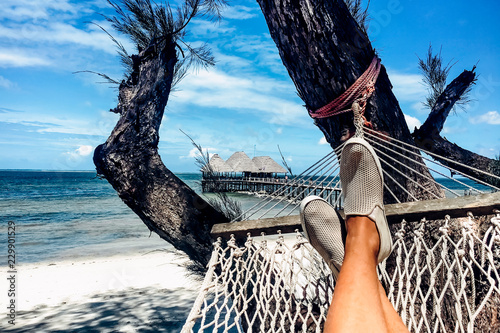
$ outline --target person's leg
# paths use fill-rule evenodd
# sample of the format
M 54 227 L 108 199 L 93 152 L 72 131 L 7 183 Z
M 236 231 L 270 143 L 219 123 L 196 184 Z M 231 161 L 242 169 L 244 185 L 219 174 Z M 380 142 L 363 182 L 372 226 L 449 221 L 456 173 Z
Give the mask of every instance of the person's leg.
M 384 210 L 383 199 L 383 176 L 381 166 L 373 149 L 364 139 L 352 138 L 344 146 L 341 156 L 340 176 L 345 203 L 344 212 L 348 217 L 346 222 L 347 232 L 344 249 L 341 240 L 341 228 L 338 227 L 341 221 L 335 214 L 332 207 L 327 208 L 325 203 L 317 207 L 310 206 L 308 211 L 306 204 L 310 202 L 320 202 L 308 200 L 301 207 L 301 220 L 308 239 L 331 267 L 335 277 L 340 269 L 332 301 L 324 327 L 324 332 L 407 332 L 400 318 L 388 300 L 378 278 L 376 266 L 388 257 L 392 249 L 392 241 Z M 342 252 L 346 253 L 342 262 Z
M 347 235 L 345 247 L 345 256 L 335 288 L 333 298 L 324 328 L 324 332 L 388 332 L 379 289 L 379 282 L 376 269 L 379 246 L 379 238 L 376 226 L 368 217 L 355 216 L 347 219 Z
M 344 261 L 342 265 L 325 326 L 325 332 L 408 332 L 401 319 L 386 296 L 378 278 L 376 266 L 391 254 L 392 246 L 392 239 L 385 214 L 383 202 L 383 174 L 380 162 L 374 150 L 363 138 L 353 138 L 348 141 L 344 147 L 341 156 L 340 175 L 343 193 L 345 199 L 344 212 L 347 217 L 347 235 Z
M 409 332 L 407 328 L 403 323 L 402 319 L 396 311 L 386 295 L 385 291 L 381 283 L 379 281 L 379 292 L 385 319 L 388 328 L 388 332 L 399 333 L 407 333 Z

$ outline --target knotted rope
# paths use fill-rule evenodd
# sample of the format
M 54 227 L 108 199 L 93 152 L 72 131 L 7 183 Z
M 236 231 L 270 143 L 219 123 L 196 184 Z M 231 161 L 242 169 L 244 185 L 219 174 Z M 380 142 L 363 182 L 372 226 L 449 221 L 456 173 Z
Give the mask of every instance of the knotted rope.
M 353 111 L 353 103 L 357 103 L 359 106 L 361 115 L 366 125 L 371 127 L 370 125 L 363 116 L 367 101 L 375 89 L 375 84 L 379 74 L 381 66 L 380 59 L 376 56 L 374 56 L 373 60 L 366 71 L 356 80 L 352 86 L 347 89 L 344 93 L 328 104 L 314 111 L 309 110 L 309 113 L 312 118 L 325 118 Z

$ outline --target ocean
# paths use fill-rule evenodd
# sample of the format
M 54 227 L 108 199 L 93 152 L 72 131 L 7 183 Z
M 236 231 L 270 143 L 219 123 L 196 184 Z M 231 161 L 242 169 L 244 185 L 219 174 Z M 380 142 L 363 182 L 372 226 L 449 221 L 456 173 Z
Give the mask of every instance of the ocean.
M 160 246 L 171 247 L 168 243 L 162 240 L 155 234 L 150 234 L 149 230 L 144 224 L 121 200 L 106 180 L 98 178 L 95 172 L 19 171 L 0 171 L 0 214 L 2 223 L 5 227 L 2 233 L 2 244 L 6 244 L 7 229 L 6 225 L 9 220 L 16 224 L 16 264 L 61 260 L 82 257 L 100 257 L 126 253 Z M 187 174 L 182 178 L 191 186 L 196 187 L 196 180 L 201 177 L 196 174 Z
M 16 264 L 64 260 L 85 257 L 105 257 L 161 247 L 173 251 L 173 247 L 154 233 L 151 233 L 144 223 L 125 205 L 108 182 L 97 177 L 94 171 L 7 171 L 0 171 L 0 216 L 3 226 L 0 238 L 3 244 L 7 244 L 7 223 L 12 220 L 16 226 Z M 201 173 L 180 173 L 176 175 L 197 192 L 201 194 Z M 259 202 L 261 198 L 239 193 L 231 193 L 230 196 L 241 203 L 243 210 L 247 209 Z
M 138 217 L 124 204 L 107 181 L 97 177 L 95 172 L 79 171 L 62 172 L 54 171 L 0 171 L 0 217 L 4 227 L 0 238 L 3 244 L 7 244 L 7 221 L 13 221 L 16 225 L 16 260 L 18 264 L 68 259 L 82 257 L 95 257 L 108 256 L 163 246 L 167 249 L 173 249 L 169 244 L 150 231 Z M 192 173 L 180 173 L 176 175 L 197 192 L 201 193 L 199 182 L 202 174 Z M 229 195 L 240 202 L 244 211 L 262 199 L 255 196 L 244 194 L 233 193 Z M 440 179 L 444 185 L 462 193 L 466 187 L 449 180 Z M 462 179 L 463 182 L 474 185 L 472 181 Z M 489 190 L 483 186 L 478 186 L 483 190 Z

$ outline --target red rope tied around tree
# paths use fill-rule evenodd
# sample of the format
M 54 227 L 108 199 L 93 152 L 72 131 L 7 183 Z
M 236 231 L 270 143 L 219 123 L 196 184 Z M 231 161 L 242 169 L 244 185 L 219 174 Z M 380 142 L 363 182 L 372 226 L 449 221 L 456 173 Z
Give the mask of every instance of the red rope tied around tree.
M 363 116 L 367 101 L 375 89 L 375 84 L 379 74 L 381 66 L 380 59 L 376 56 L 374 56 L 373 60 L 366 71 L 356 80 L 352 86 L 347 89 L 344 93 L 328 104 L 314 111 L 309 110 L 309 113 L 312 118 L 324 118 L 352 111 L 352 105 L 356 100 L 361 108 L 361 113 L 366 126 L 372 127 L 370 123 Z

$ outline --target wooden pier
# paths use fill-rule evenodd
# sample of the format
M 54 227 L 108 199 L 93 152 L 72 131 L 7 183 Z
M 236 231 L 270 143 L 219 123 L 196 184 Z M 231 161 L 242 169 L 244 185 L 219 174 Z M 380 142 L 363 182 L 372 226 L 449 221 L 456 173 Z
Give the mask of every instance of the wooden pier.
M 246 192 L 271 195 L 278 197 L 284 197 L 288 199 L 294 199 L 301 200 L 309 195 L 314 195 L 319 196 L 326 200 L 332 205 L 339 207 L 341 204 L 341 200 L 340 196 L 341 188 L 331 186 L 321 183 L 317 183 L 313 180 L 308 181 L 279 178 L 243 177 L 221 177 L 214 179 L 203 178 L 201 183 L 203 192 L 213 192 L 217 191 L 228 192 Z

